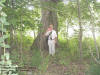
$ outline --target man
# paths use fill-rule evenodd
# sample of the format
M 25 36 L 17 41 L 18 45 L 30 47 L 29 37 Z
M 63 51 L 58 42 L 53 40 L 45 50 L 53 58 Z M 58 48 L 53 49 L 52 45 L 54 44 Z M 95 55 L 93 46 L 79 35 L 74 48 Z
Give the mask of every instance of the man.
M 48 42 L 49 50 L 49 54 L 53 56 L 55 53 L 55 47 L 57 36 L 56 32 L 53 28 L 53 27 L 52 23 L 47 30 L 45 34 L 45 36 L 48 36 Z

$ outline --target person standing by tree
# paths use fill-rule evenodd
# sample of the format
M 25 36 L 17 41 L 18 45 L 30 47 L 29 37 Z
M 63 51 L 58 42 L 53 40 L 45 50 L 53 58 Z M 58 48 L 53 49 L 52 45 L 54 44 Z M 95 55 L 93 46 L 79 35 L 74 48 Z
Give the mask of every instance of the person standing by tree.
M 47 36 L 48 41 L 47 39 L 48 42 L 49 50 L 49 54 L 53 56 L 55 53 L 55 46 L 57 38 L 57 36 L 56 32 L 53 28 L 53 25 L 51 23 L 45 34 L 45 36 Z

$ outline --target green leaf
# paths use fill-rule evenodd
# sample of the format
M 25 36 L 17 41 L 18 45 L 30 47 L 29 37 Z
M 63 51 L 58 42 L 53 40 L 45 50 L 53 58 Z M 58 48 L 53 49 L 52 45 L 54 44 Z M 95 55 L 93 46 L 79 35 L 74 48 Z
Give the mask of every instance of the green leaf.
M 6 44 L 0 43 L 0 47 L 9 48 L 10 48 L 10 46 Z
M 3 38 L 6 39 L 10 36 L 8 35 L 3 35 Z
M 5 22 L 4 25 L 9 25 L 9 23 L 7 22 Z
M 0 7 L 0 12 L 2 9 L 2 7 Z
M 1 16 L 0 21 L 3 25 L 6 21 L 7 20 L 3 17 L 2 18 Z
M 0 43 L 2 43 L 4 41 L 2 37 L 0 39 Z
M 0 43 L 1 43 L 10 36 L 8 35 L 3 35 L 3 37 L 0 37 Z
M 0 2 L 3 3 L 7 0 L 1 0 Z
M 1 3 L 3 2 L 0 2 L 0 6 L 4 7 L 5 6 Z
M 5 27 L 3 30 L 1 26 L 0 25 L 0 31 L 5 32 L 6 32 L 6 31 Z
M 2 17 L 3 16 L 6 17 L 7 15 L 3 12 L 0 13 Z

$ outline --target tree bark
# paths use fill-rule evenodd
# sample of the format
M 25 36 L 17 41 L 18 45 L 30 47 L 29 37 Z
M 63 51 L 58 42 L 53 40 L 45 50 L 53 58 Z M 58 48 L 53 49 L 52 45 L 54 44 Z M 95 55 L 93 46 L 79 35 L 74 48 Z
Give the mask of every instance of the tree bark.
M 10 41 L 11 49 L 13 49 L 13 45 L 14 37 L 14 32 L 13 34 L 14 30 L 13 25 L 11 25 L 10 28 Z
M 15 49 L 14 48 L 14 32 L 15 32 L 14 28 L 14 24 L 11 24 L 10 27 L 10 42 L 11 50 Z M 11 0 L 11 8 L 14 9 L 14 0 Z M 12 20 L 14 17 L 13 13 L 10 17 Z M 11 54 L 11 51 L 10 52 Z
M 1 59 L 2 52 L 2 48 L 0 46 L 0 57 Z M 0 39 L 2 36 L 2 32 L 0 30 Z
M 82 59 L 82 33 L 83 33 L 82 29 L 81 20 L 81 13 L 80 6 L 80 2 L 81 1 L 77 0 L 78 9 L 78 13 L 79 23 L 79 29 L 80 27 L 79 34 L 79 45 L 80 55 L 80 59 Z
M 42 20 L 41 18 L 42 25 L 39 30 L 38 36 L 37 37 L 33 43 L 31 49 L 36 48 L 38 48 L 44 50 L 48 50 L 48 48 L 46 40 L 44 34 L 46 31 L 49 25 L 52 24 L 54 25 L 54 30 L 55 28 L 56 32 L 58 32 L 58 28 L 57 30 L 58 26 L 57 17 L 57 12 L 53 10 L 52 11 L 53 5 L 51 8 L 48 4 L 49 7 L 46 8 L 46 6 L 42 5 L 46 3 L 44 2 L 49 3 L 47 2 L 55 3 L 55 5 L 58 4 L 54 1 L 56 0 L 52 1 L 54 0 L 41 0 L 41 8 L 42 6 L 41 10 L 42 16 Z
M 96 50 L 97 59 L 99 59 L 100 58 L 99 51 L 96 39 L 95 34 L 95 23 L 94 22 L 95 20 L 93 15 L 95 14 L 90 11 L 93 11 L 89 4 L 88 5 L 88 1 L 87 0 L 88 8 L 88 9 L 90 13 L 91 19 L 90 18 L 90 23 L 92 27 L 93 28 L 91 28 L 94 41 L 94 43 Z
M 27 74 L 28 75 L 33 75 L 32 71 L 28 71 Z

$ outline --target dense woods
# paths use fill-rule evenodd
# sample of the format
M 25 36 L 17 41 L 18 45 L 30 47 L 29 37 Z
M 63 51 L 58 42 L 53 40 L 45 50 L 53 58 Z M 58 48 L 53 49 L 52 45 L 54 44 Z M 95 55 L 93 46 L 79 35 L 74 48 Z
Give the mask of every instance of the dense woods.
M 8 64 L 17 65 L 19 66 L 17 67 L 21 67 L 25 68 L 25 71 L 17 71 L 18 75 L 99 75 L 100 73 L 99 71 L 100 67 L 100 38 L 100 9 L 100 0 L 0 0 L 0 68 L 2 65 L 4 66 Z M 49 55 L 48 45 L 45 34 L 50 24 L 52 24 L 57 34 L 57 38 L 55 54 L 54 56 Z M 0 69 L 0 75 L 1 73 L 1 67 Z M 34 69 L 31 68 L 36 68 Z

